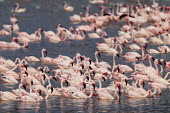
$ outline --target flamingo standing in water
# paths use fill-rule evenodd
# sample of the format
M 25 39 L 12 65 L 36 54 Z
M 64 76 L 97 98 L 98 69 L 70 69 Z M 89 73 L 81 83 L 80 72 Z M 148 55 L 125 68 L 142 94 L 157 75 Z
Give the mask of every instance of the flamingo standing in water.
M 18 3 L 16 3 L 16 8 L 15 6 L 14 12 L 18 13 L 22 13 L 26 11 L 26 8 L 19 8 L 20 4 Z
M 10 92 L 6 91 L 2 92 L 4 91 L 0 91 L 0 99 L 4 101 L 17 100 L 17 96 Z
M 89 3 L 93 4 L 97 4 L 108 3 L 110 1 L 106 0 L 89 0 Z
M 66 1 L 64 3 L 64 11 L 70 12 L 74 11 L 74 7 L 70 6 L 69 7 Z
M 39 62 L 40 60 L 40 59 L 34 56 L 25 56 L 25 59 L 29 62 Z
M 47 56 L 47 50 L 45 49 L 43 49 L 41 50 L 42 56 L 40 59 L 42 62 L 47 63 L 53 63 L 53 59 L 49 57 L 44 57 L 44 52 Z

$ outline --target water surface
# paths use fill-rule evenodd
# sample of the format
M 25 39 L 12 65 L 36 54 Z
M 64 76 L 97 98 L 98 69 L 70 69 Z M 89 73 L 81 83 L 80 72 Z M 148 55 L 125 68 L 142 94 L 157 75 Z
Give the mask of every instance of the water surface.
M 166 113 L 170 111 L 170 101 L 169 90 L 165 89 L 166 90 L 162 90 L 162 96 L 154 96 L 154 98 L 134 99 L 130 99 L 123 95 L 120 96 L 120 101 L 116 100 L 100 100 L 95 97 L 88 99 L 74 99 L 67 97 L 57 96 L 59 97 L 50 97 L 49 99 L 45 100 L 35 103 L 29 103 L 14 101 L 0 101 L 0 111 L 5 113 L 10 112 L 27 112 L 32 113 L 36 112 L 49 113 L 56 112 L 66 113 L 70 112 L 75 113 L 86 112 L 90 113 L 107 112 L 117 112 L 115 113 L 124 112 L 137 112 L 135 113 L 144 112 L 164 112 Z M 63 0 L 0 0 L 0 27 L 1 29 L 3 24 L 10 24 L 9 18 L 13 15 L 12 10 L 14 8 L 14 4 L 18 1 L 21 5 L 21 7 L 26 7 L 27 11 L 24 13 L 16 14 L 19 21 L 20 31 L 24 31 L 30 33 L 32 33 L 39 28 L 44 28 L 42 29 L 56 31 L 57 25 L 62 24 L 64 28 L 68 28 L 71 26 L 75 27 L 80 24 L 88 24 L 86 23 L 73 24 L 69 19 L 69 16 L 72 16 L 74 14 L 79 14 L 80 11 L 85 13 L 84 7 L 89 5 L 90 9 L 90 14 L 97 13 L 101 12 L 99 11 L 100 4 L 93 5 L 88 3 L 88 0 L 67 0 L 71 5 L 75 7 L 74 12 L 65 12 L 63 9 Z M 41 57 L 41 49 L 46 48 L 48 52 L 48 57 L 56 57 L 61 54 L 67 56 L 74 57 L 76 54 L 78 52 L 92 59 L 92 61 L 95 61 L 94 54 L 96 50 L 96 43 L 104 41 L 101 39 L 86 39 L 82 47 L 81 42 L 77 41 L 72 41 L 70 45 L 66 45 L 65 43 L 52 43 L 43 38 L 42 42 L 30 43 L 28 49 L 8 50 L 0 49 L 0 55 L 5 58 L 14 60 L 16 57 L 23 58 L 27 56 L 33 55 L 37 57 Z M 121 24 L 120 25 L 115 22 L 110 22 L 109 26 L 105 26 L 105 29 L 108 34 L 108 37 L 117 36 L 117 31 L 120 30 Z M 131 5 L 135 5 L 135 0 L 110 0 L 110 4 L 103 4 L 107 7 L 112 6 L 116 3 L 123 3 Z M 18 84 L 14 85 L 5 84 L 0 80 L 0 90 L 5 91 L 10 91 L 18 87 Z M 99 60 L 108 61 L 112 66 L 112 56 L 104 54 L 102 54 Z M 155 55 L 155 57 L 160 58 L 164 58 L 168 61 L 170 54 L 163 55 L 159 55 Z M 167 6 L 170 4 L 169 0 L 160 0 L 159 3 L 161 5 L 163 4 Z M 121 58 L 116 60 L 116 63 L 125 64 L 130 64 L 132 63 L 126 62 Z M 39 63 L 31 63 L 30 65 L 34 67 L 40 66 L 44 66 L 47 64 Z M 151 5 L 153 1 L 149 0 L 141 0 L 141 3 Z M 0 37 L 0 40 L 11 41 L 11 36 L 6 37 Z M 110 81 L 108 79 L 104 84 L 106 87 Z M 60 87 L 58 83 L 53 83 L 56 87 Z M 123 53 L 128 51 L 126 48 Z M 154 48 L 157 46 L 151 46 Z M 52 75 L 54 73 L 49 73 Z

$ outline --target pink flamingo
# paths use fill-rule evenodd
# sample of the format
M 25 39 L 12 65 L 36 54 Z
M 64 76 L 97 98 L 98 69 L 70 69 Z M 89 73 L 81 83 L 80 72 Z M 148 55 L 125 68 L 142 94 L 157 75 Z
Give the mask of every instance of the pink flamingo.
M 41 51 L 42 57 L 40 59 L 42 62 L 47 63 L 53 63 L 53 59 L 49 57 L 44 57 L 44 53 L 48 54 L 47 53 L 47 50 L 46 49 L 42 49 Z

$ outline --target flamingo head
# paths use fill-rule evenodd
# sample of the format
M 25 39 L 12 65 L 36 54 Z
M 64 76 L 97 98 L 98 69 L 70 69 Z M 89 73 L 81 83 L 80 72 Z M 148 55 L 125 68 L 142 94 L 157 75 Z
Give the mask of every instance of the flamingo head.
M 90 65 L 92 62 L 90 58 L 89 61 Z
M 150 60 L 151 58 L 154 63 L 155 59 L 154 57 L 149 55 L 148 57 Z
M 28 43 L 25 43 L 25 46 L 23 47 L 28 48 Z
M 52 75 L 52 80 L 53 78 L 56 82 L 57 80 L 57 78 L 53 76 Z
M 61 28 L 63 26 L 60 24 L 58 24 L 58 28 Z
M 66 79 L 65 81 L 65 82 L 68 87 L 69 83 Z
M 139 61 L 141 59 L 139 57 L 135 57 L 137 58 L 135 59 Z
M 13 36 L 12 41 L 18 43 L 18 40 L 15 36 L 14 38 Z
M 89 66 L 89 69 L 92 70 L 92 68 L 93 67 Z
M 95 83 L 96 82 L 92 83 L 93 88 L 95 91 L 96 87 L 95 89 Z
M 89 80 L 89 76 L 86 76 L 86 79 Z
M 147 47 L 147 43 L 146 43 L 142 45 L 142 47 L 145 51 Z
M 104 76 L 102 76 L 102 78 L 105 82 L 107 78 Z
M 145 86 L 145 82 L 141 79 L 139 81 L 142 86 L 144 87 Z
M 26 91 L 26 85 L 24 84 L 22 84 L 23 87 Z
M 15 4 L 15 7 L 19 6 L 19 3 L 17 1 Z
M 82 82 L 82 84 L 84 88 L 85 90 L 86 88 L 86 83 L 84 82 Z
M 79 70 L 80 74 L 83 75 L 83 71 L 81 70 Z
M 125 47 L 126 41 L 120 44 L 123 45 L 121 46 Z
M 50 88 L 51 89 L 51 93 L 52 93 L 54 89 L 53 89 L 52 85 L 48 85 L 47 88 L 49 89 Z
M 94 53 L 100 57 L 100 53 L 97 51 Z
M 43 72 L 43 68 L 39 66 L 37 69 L 39 71 Z
M 37 89 L 38 94 L 41 95 L 42 95 L 42 90 L 41 89 Z
M 104 10 L 105 7 L 102 5 L 100 6 L 100 10 Z
M 64 1 L 63 5 L 66 5 L 67 3 L 68 2 Z
M 43 80 L 47 79 L 46 78 L 45 73 L 42 73 L 41 76 L 43 76 Z
M 166 65 L 166 61 L 163 59 L 159 60 L 164 64 L 165 67 Z
M 118 53 L 114 55 L 117 56 L 119 59 L 120 55 Z
M 83 61 L 83 57 L 80 55 L 79 57 L 81 61 Z
M 43 53 L 45 53 L 47 56 L 47 50 L 46 49 L 42 49 Z

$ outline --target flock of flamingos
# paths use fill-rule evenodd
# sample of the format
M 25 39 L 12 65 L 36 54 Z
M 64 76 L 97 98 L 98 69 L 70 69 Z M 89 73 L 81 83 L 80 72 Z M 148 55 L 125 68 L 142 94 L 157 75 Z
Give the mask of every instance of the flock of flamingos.
M 81 12 L 70 17 L 70 21 L 78 23 L 82 22 L 87 25 L 77 25 L 75 29 L 73 27 L 65 28 L 60 24 L 58 26 L 56 32 L 50 31 L 40 28 L 32 34 L 28 34 L 27 32 L 21 32 L 18 25 L 17 13 L 23 13 L 28 10 L 25 8 L 21 8 L 17 2 L 16 7 L 13 11 L 13 15 L 10 19 L 11 25 L 3 25 L 3 28 L 0 32 L 0 37 L 11 36 L 12 38 L 12 42 L 0 41 L 0 48 L 13 49 L 29 48 L 29 43 L 40 41 L 40 43 L 43 37 L 53 43 L 59 43 L 64 41 L 68 44 L 75 40 L 78 40 L 82 42 L 87 38 L 99 38 L 103 39 L 103 43 L 96 43 L 97 50 L 94 54 L 96 61 L 92 61 L 90 58 L 78 53 L 72 58 L 62 55 L 53 58 L 47 56 L 47 49 L 41 49 L 42 58 L 38 58 L 34 56 L 27 56 L 23 59 L 18 58 L 14 61 L 0 57 L 0 65 L 1 79 L 4 83 L 13 84 L 18 84 L 18 89 L 14 89 L 11 91 L 0 91 L 0 99 L 4 101 L 12 100 L 16 101 L 35 102 L 50 98 L 52 96 L 63 96 L 71 98 L 83 99 L 95 97 L 99 99 L 115 99 L 120 100 L 119 96 L 124 95 L 130 98 L 151 98 L 155 95 L 161 95 L 162 89 L 166 89 L 170 88 L 170 83 L 168 77 L 169 71 L 166 75 L 164 72 L 165 68 L 170 68 L 170 62 L 161 59 L 153 58 L 157 54 L 165 54 L 170 52 L 170 48 L 168 46 L 170 43 L 170 36 L 169 32 L 170 26 L 170 14 L 169 16 L 170 7 L 165 6 L 161 6 L 153 0 L 153 4 L 149 6 L 142 4 L 138 0 L 135 6 L 124 5 L 122 4 L 117 4 L 113 7 L 107 7 L 103 5 L 110 2 L 106 0 L 90 0 L 89 4 L 101 4 L 99 13 L 90 14 L 90 7 L 85 7 L 86 13 Z M 106 32 L 103 26 L 113 21 L 119 23 L 124 23 L 118 32 L 118 36 L 108 37 Z M 28 64 L 30 62 L 41 62 L 53 65 L 58 68 L 49 69 L 48 66 L 43 67 L 41 66 L 34 68 Z M 104 61 L 100 61 L 100 53 L 108 54 L 113 56 L 113 64 Z M 120 57 L 129 62 L 132 66 L 121 64 L 116 64 L 115 61 L 120 59 Z M 68 12 L 74 11 L 74 7 L 68 5 L 65 1 L 63 9 Z M 106 88 L 101 85 L 108 79 L 110 79 L 110 83 Z M 59 86 L 52 85 L 51 81 L 60 82 Z M 148 48 L 148 45 L 155 45 L 157 48 Z M 123 48 L 128 48 L 129 52 L 124 53 Z M 54 72 L 54 75 L 49 75 L 49 71 Z M 144 87 L 149 86 L 149 89 Z

